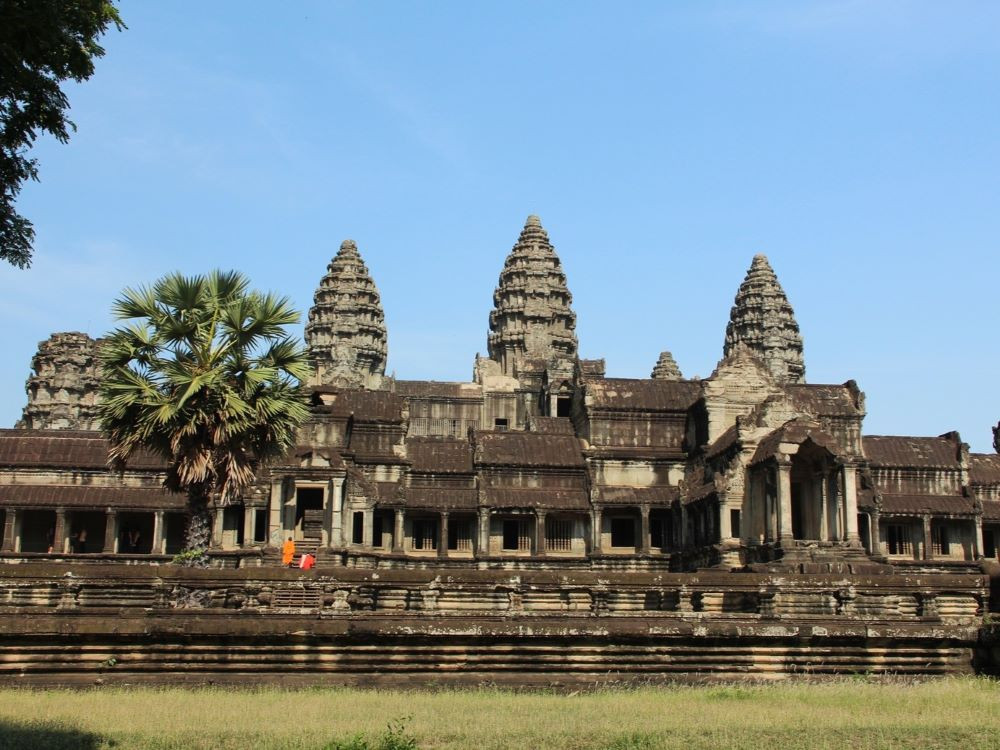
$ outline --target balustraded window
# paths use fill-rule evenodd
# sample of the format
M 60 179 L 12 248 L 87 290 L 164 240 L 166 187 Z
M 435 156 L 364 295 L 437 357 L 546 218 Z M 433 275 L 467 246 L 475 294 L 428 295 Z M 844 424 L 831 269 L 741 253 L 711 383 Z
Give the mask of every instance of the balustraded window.
M 414 519 L 413 524 L 413 548 L 416 550 L 433 550 L 437 548 L 437 523 L 431 519 Z
M 889 555 L 902 555 L 913 556 L 913 547 L 911 531 L 909 526 L 898 524 L 890 524 L 885 526 L 886 532 L 886 542 L 887 550 Z
M 503 533 L 503 550 L 508 551 L 526 551 L 530 550 L 530 529 L 528 519 L 507 519 L 503 521 L 502 531 Z
M 932 526 L 932 551 L 934 555 L 943 556 L 949 555 L 950 549 L 948 528 L 942 526 Z
M 546 550 L 556 552 L 567 552 L 571 551 L 572 545 L 573 521 L 568 519 L 550 518 L 546 518 Z

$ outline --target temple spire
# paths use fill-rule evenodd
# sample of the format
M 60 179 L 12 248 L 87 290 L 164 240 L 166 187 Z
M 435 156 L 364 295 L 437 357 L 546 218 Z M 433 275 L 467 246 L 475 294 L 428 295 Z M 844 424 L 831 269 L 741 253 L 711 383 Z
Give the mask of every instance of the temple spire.
M 664 351 L 660 353 L 659 358 L 651 374 L 651 378 L 666 380 L 677 381 L 682 379 L 682 374 L 670 351 Z
M 803 342 L 792 308 L 765 255 L 759 253 L 754 258 L 751 266 L 737 293 L 726 333 L 724 356 L 728 357 L 742 347 L 760 359 L 778 383 L 804 383 L 805 368 L 803 356 Z
M 335 385 L 358 388 L 381 388 L 387 357 L 387 333 L 379 294 L 353 240 L 345 240 L 331 262 L 314 295 L 314 304 L 309 313 L 305 336 L 309 356 L 315 369 L 312 385 Z
M 498 362 L 506 375 L 515 375 L 519 362 L 528 359 L 551 361 L 575 360 L 577 356 L 577 339 L 575 333 L 575 314 L 571 308 L 572 299 L 561 264 L 538 217 L 530 215 L 517 241 L 505 262 L 494 297 L 494 308 L 490 315 L 488 345 L 489 357 Z

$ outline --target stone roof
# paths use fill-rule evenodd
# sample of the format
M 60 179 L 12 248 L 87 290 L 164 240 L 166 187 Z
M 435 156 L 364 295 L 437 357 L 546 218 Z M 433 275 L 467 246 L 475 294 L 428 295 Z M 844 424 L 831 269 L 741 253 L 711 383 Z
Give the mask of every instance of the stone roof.
M 765 255 L 757 254 L 736 295 L 726 332 L 724 357 L 729 357 L 738 347 L 745 347 L 761 360 L 779 384 L 804 383 L 805 370 L 802 338 L 792 308 Z
M 563 510 L 589 510 L 591 506 L 587 491 L 580 489 L 488 487 L 482 490 L 485 503 L 491 507 L 500 508 L 537 508 Z
M 501 364 L 504 374 L 513 376 L 520 360 L 533 358 L 548 361 L 554 359 L 575 360 L 577 355 L 576 317 L 571 308 L 572 299 L 560 261 L 538 217 L 529 216 L 516 244 L 506 259 L 494 297 L 494 309 L 490 312 L 488 343 L 489 356 Z
M 305 330 L 305 339 L 309 357 L 316 370 L 313 383 L 373 387 L 384 373 L 387 355 L 387 333 L 379 293 L 353 241 L 345 240 L 331 262 L 314 295 L 314 306 L 310 309 Z
M 473 383 L 429 381 L 401 380 L 395 380 L 394 392 L 398 395 L 410 398 L 438 398 L 483 400 L 483 390 L 480 385 Z
M 1000 501 L 993 501 L 986 500 L 982 501 L 983 511 L 983 516 L 984 520 L 996 521 L 1000 521 Z
M 873 466 L 959 469 L 959 445 L 948 437 L 864 436 L 862 440 L 864 454 Z
M 595 499 L 602 504 L 613 505 L 635 505 L 639 504 L 660 505 L 668 505 L 678 498 L 680 494 L 679 488 L 671 486 L 649 487 L 608 486 L 602 485 L 594 487 Z
M 756 464 L 778 454 L 781 443 L 802 444 L 808 440 L 825 449 L 832 455 L 836 456 L 841 452 L 836 440 L 817 425 L 804 420 L 792 420 L 766 436 L 760 441 L 752 459 L 750 465 Z
M 584 382 L 585 402 L 589 411 L 603 411 L 686 412 L 701 396 L 701 382 L 638 379 L 608 378 L 597 380 L 588 380 Z
M 529 431 L 543 434 L 562 435 L 575 435 L 575 430 L 571 419 L 566 417 L 547 417 L 533 416 L 529 418 Z
M 42 467 L 89 470 L 107 470 L 108 442 L 100 432 L 90 431 L 6 429 L 1 429 L 0 434 L 0 466 L 13 467 Z M 162 471 L 166 469 L 166 462 L 150 453 L 143 451 L 135 453 L 128 463 L 128 469 Z
M 785 391 L 792 404 L 802 411 L 815 416 L 835 416 L 854 417 L 863 415 L 863 409 L 860 403 L 855 399 L 856 387 L 849 383 L 840 385 L 815 384 L 796 384 L 787 386 Z
M 969 470 L 970 482 L 977 485 L 996 484 L 1000 484 L 1000 454 L 970 454 L 970 465 Z
M 706 458 L 712 458 L 721 455 L 739 442 L 739 431 L 737 425 L 734 424 L 725 430 L 708 448 L 706 452 Z
M 186 495 L 182 493 L 171 493 L 159 488 L 141 488 L 86 486 L 22 485 L 0 485 L 0 505 L 9 506 L 87 508 L 134 508 L 180 510 L 186 506 Z
M 882 494 L 882 514 L 907 514 L 920 515 L 926 513 L 940 513 L 954 515 L 975 513 L 975 504 L 971 498 L 957 495 L 929 495 L 899 494 Z
M 472 447 L 467 439 L 459 439 L 435 437 L 408 437 L 406 441 L 406 454 L 411 463 L 411 471 L 419 473 L 470 474 L 474 472 Z
M 651 379 L 670 380 L 676 381 L 682 379 L 682 374 L 670 351 L 664 351 L 660 353 L 657 363 L 652 370 Z
M 333 399 L 316 410 L 345 418 L 353 417 L 357 421 L 361 422 L 398 424 L 403 421 L 403 409 L 405 402 L 401 396 L 387 391 L 378 391 L 334 388 L 326 391 L 333 394 Z M 325 391 L 318 388 L 312 390 L 317 393 Z
M 481 465 L 565 468 L 582 469 L 585 465 L 581 442 L 575 436 L 524 432 L 498 432 L 476 431 L 474 435 L 475 463 Z
M 409 487 L 404 490 L 406 508 L 447 510 L 454 509 L 475 509 L 478 505 L 478 491 L 472 488 L 445 488 Z

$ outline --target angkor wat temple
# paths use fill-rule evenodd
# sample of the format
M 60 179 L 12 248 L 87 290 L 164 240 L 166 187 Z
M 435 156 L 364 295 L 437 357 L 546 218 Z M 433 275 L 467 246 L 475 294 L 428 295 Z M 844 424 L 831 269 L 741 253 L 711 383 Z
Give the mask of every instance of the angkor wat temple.
M 965 671 L 989 597 L 982 561 L 996 558 L 1000 531 L 1000 455 L 973 454 L 955 431 L 932 437 L 864 435 L 865 399 L 856 383 L 807 384 L 802 338 L 793 310 L 765 255 L 756 255 L 735 297 L 720 362 L 706 379 L 684 379 L 670 352 L 662 352 L 648 379 L 606 378 L 604 360 L 580 359 L 567 277 L 539 219 L 531 215 L 502 268 L 489 320 L 488 357 L 475 357 L 472 382 L 409 381 L 386 376 L 387 334 L 379 293 L 353 241 L 344 241 L 316 290 L 304 335 L 315 373 L 308 387 L 312 413 L 293 453 L 262 471 L 241 505 L 215 508 L 212 559 L 217 571 L 197 585 L 164 566 L 182 546 L 184 497 L 163 491 L 161 463 L 140 456 L 120 475 L 106 470 L 107 448 L 96 423 L 99 342 L 79 333 L 53 334 L 33 358 L 24 417 L 16 428 L 0 431 L 0 561 L 34 564 L 7 567 L 0 607 L 113 607 L 180 608 L 319 616 L 359 613 L 446 617 L 560 615 L 552 653 L 571 652 L 598 637 L 586 618 L 624 616 L 614 641 L 652 643 L 652 616 L 661 618 L 658 639 L 675 638 L 659 661 L 647 654 L 614 657 L 587 671 L 769 671 L 846 671 L 850 670 Z M 279 568 L 279 549 L 286 538 L 317 557 L 317 569 L 306 573 Z M 230 621 L 210 633 L 262 638 L 271 626 Z M 813 629 L 776 635 L 764 626 L 775 618 Z M 52 580 L 69 563 L 78 579 L 70 594 Z M 530 657 L 510 654 L 495 663 L 531 672 Z M 692 621 L 708 623 L 709 641 L 692 642 Z M 586 635 L 566 647 L 567 617 Z M 381 638 L 395 626 L 384 618 L 366 626 Z M 677 647 L 700 655 L 675 670 Z M 514 638 L 505 622 L 489 631 L 501 642 Z M 467 637 L 436 626 L 450 645 Z M 470 644 L 462 658 L 490 650 Z M 220 644 L 220 665 L 235 658 Z M 438 652 L 435 670 L 452 663 Z

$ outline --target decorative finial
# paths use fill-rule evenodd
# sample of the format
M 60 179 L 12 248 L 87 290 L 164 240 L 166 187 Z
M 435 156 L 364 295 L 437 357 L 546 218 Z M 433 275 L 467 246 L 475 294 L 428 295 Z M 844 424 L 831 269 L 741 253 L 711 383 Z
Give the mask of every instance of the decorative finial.
M 536 215 L 533 214 L 528 216 L 524 227 L 541 227 L 541 223 L 540 218 Z

